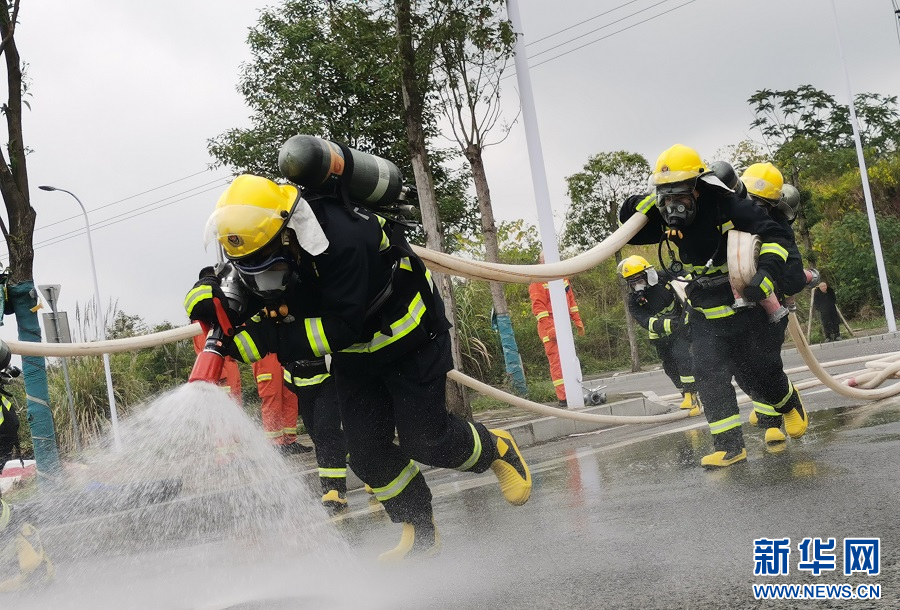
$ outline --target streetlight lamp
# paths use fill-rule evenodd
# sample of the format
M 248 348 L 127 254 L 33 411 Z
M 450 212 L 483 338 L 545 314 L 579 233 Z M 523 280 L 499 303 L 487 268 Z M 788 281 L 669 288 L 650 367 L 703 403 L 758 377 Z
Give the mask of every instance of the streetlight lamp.
M 95 310 L 95 324 L 101 340 L 106 340 L 106 326 L 103 322 L 100 312 L 101 303 L 89 222 L 87 212 L 84 205 L 75 194 L 67 190 L 47 185 L 40 185 L 39 189 L 46 191 L 57 191 L 66 193 L 72 196 L 81 207 L 85 220 L 87 240 L 88 244 L 93 280 L 96 305 Z M 118 452 L 122 448 L 119 432 L 117 412 L 111 373 L 109 354 L 104 352 L 103 358 L 109 403 L 110 407 L 112 432 L 115 448 Z

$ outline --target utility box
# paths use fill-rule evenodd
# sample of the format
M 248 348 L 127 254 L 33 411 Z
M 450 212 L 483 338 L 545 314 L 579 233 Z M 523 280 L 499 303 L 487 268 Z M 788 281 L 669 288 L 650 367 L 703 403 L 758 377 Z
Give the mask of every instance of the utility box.
M 63 312 L 49 313 L 42 314 L 43 321 L 47 343 L 70 343 L 72 342 L 69 324 L 68 322 L 67 313 Z

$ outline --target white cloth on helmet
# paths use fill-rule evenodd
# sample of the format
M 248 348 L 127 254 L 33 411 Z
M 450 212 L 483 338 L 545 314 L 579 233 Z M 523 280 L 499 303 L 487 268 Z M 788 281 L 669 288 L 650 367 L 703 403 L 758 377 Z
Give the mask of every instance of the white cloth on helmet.
M 297 203 L 286 226 L 294 231 L 300 246 L 311 255 L 316 256 L 324 252 L 329 247 L 329 242 L 313 211 L 307 201 L 301 197 Z

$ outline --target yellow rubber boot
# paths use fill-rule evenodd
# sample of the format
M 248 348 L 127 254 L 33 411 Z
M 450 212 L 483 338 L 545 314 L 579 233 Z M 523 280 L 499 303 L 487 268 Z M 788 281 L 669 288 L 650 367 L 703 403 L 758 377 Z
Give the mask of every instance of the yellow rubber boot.
M 372 495 L 374 494 L 374 490 L 373 489 L 370 485 L 366 484 L 364 484 L 364 489 L 366 493 Z
M 692 392 L 684 392 L 683 399 L 680 405 L 680 409 L 692 409 L 693 407 L 692 396 Z
M 783 415 L 784 419 L 784 424 L 785 430 L 789 436 L 796 439 L 802 437 L 805 433 L 809 424 L 809 416 L 804 407 L 798 393 L 795 407 Z
M 532 488 L 532 480 L 530 471 L 510 433 L 501 429 L 491 429 L 490 433 L 494 438 L 495 450 L 498 457 L 491 463 L 491 468 L 499 481 L 502 493 L 507 501 L 516 506 L 523 505 L 529 499 Z
M 749 415 L 749 420 L 748 420 L 751 425 L 756 426 L 758 425 L 758 417 L 755 409 L 751 409 L 751 411 Z
M 396 547 L 379 555 L 379 562 L 395 562 L 415 558 L 422 558 L 434 556 L 441 550 L 441 540 L 432 517 L 430 527 L 426 525 L 416 527 L 411 523 L 406 522 L 402 524 L 403 528 L 400 541 Z
M 768 444 L 782 443 L 786 441 L 786 437 L 784 433 L 778 428 L 767 428 L 765 432 L 765 442 Z
M 695 392 L 690 394 L 691 396 L 691 409 L 688 416 L 692 417 L 700 415 L 702 411 L 702 404 L 698 394 Z
M 747 456 L 746 448 L 743 448 L 739 451 L 728 452 L 724 451 L 717 451 L 711 454 L 704 456 L 701 460 L 701 465 L 705 468 L 722 468 L 727 467 L 741 461 L 746 460 Z
M 337 515 L 347 510 L 347 501 L 346 496 L 334 488 L 323 495 L 321 500 L 323 505 L 331 515 Z
M 4 548 L 0 550 L 0 556 L 9 554 L 11 559 L 18 564 L 18 573 L 10 577 L 0 580 L 0 592 L 12 592 L 23 588 L 51 582 L 55 576 L 55 568 L 43 549 L 37 530 L 26 522 L 22 527 L 21 532 Z

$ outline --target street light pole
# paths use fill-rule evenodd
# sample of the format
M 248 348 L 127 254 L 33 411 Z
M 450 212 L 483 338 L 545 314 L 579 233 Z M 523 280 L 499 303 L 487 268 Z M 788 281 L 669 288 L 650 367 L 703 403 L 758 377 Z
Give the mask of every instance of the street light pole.
M 94 288 L 94 294 L 96 303 L 95 310 L 95 323 L 100 340 L 106 340 L 106 327 L 100 312 L 101 302 L 89 221 L 86 209 L 80 199 L 73 193 L 67 190 L 47 185 L 42 185 L 38 188 L 45 191 L 57 191 L 66 193 L 73 197 L 81 208 L 84 215 Z M 104 352 L 103 358 L 108 397 L 110 408 L 112 433 L 114 442 L 114 447 L 119 452 L 122 448 L 118 423 L 117 411 L 111 374 L 109 354 Z

